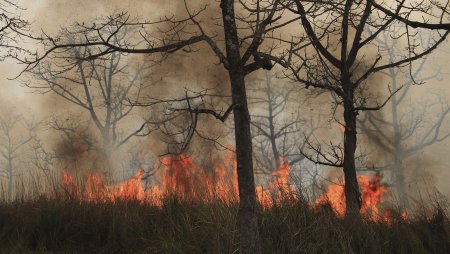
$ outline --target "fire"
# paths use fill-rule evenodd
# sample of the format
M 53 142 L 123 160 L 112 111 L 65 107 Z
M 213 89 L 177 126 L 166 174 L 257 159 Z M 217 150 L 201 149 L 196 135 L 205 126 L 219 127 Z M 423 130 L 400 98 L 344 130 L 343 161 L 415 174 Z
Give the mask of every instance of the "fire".
M 280 167 L 275 171 L 271 175 L 271 180 L 265 190 L 262 186 L 256 186 L 256 191 L 257 197 L 263 208 L 270 208 L 275 201 L 275 204 L 279 204 L 285 199 L 289 198 L 294 198 L 295 189 L 288 183 L 289 173 L 291 169 L 289 164 L 285 158 L 280 158 Z
M 195 200 L 210 201 L 219 200 L 230 203 L 237 202 L 238 198 L 238 189 L 235 157 L 233 153 L 226 153 L 222 159 L 214 162 L 211 170 L 197 166 L 193 158 L 184 154 L 176 156 L 168 156 L 161 159 L 162 170 L 160 173 L 160 184 L 147 188 L 144 185 L 143 178 L 146 172 L 141 168 L 138 169 L 135 176 L 117 185 L 106 185 L 99 173 L 88 173 L 84 174 L 84 187 L 76 182 L 74 176 L 68 172 L 64 172 L 62 179 L 62 185 L 64 190 L 72 197 L 78 198 L 82 201 L 89 202 L 113 202 L 116 200 L 134 200 L 142 202 L 150 202 L 157 205 L 162 203 L 162 198 L 169 196 L 176 196 L 181 199 L 186 200 Z M 257 186 L 255 190 L 259 201 L 264 208 L 269 208 L 275 203 L 280 203 L 282 199 L 295 192 L 288 182 L 290 167 L 286 160 L 282 159 L 280 168 L 272 173 L 267 187 Z
M 178 156 L 169 156 L 162 159 L 162 164 L 164 165 L 164 169 L 162 187 L 163 192 L 170 195 L 177 194 L 182 197 L 193 197 L 195 193 L 194 189 L 195 187 L 194 182 L 194 178 L 200 170 L 194 163 L 194 161 L 192 157 L 185 155 Z M 203 183 L 208 182 L 207 176 L 201 176 L 203 177 L 199 180 Z
M 149 187 L 144 183 L 143 179 L 148 178 L 144 169 L 138 168 L 134 176 L 118 185 L 106 184 L 99 173 L 84 173 L 84 186 L 80 185 L 70 173 L 66 172 L 62 175 L 62 182 L 63 190 L 72 198 L 77 198 L 83 202 L 110 202 L 130 200 L 149 203 L 160 207 L 165 196 L 174 196 L 183 200 L 200 200 L 204 202 L 212 202 L 218 200 L 229 203 L 236 203 L 238 199 L 238 190 L 235 155 L 231 152 L 224 155 L 222 159 L 216 160 L 211 160 L 211 167 L 201 167 L 197 165 L 193 157 L 184 154 L 176 156 L 169 156 L 162 158 L 158 167 L 160 171 L 156 176 L 156 183 Z M 264 209 L 280 204 L 285 200 L 296 200 L 296 191 L 289 182 L 290 166 L 286 159 L 280 158 L 280 167 L 269 176 L 268 182 L 264 187 L 260 185 L 256 187 L 255 191 L 259 202 Z M 381 213 L 379 207 L 387 190 L 381 183 L 379 174 L 372 177 L 366 176 L 358 176 L 358 181 L 361 189 L 362 201 L 361 214 L 373 221 L 380 221 L 389 224 L 393 221 L 392 211 L 386 209 Z M 326 204 L 330 205 L 338 217 L 344 217 L 346 208 L 343 182 L 328 185 L 327 192 L 315 200 L 313 207 L 317 208 Z M 407 219 L 407 214 L 403 213 L 400 218 Z
M 74 198 L 79 197 L 80 195 L 80 190 L 78 185 L 75 181 L 73 176 L 69 173 L 65 171 L 62 177 L 62 183 L 64 187 L 63 189 L 64 191 L 69 197 Z
M 387 190 L 384 186 L 381 185 L 380 177 L 376 175 L 372 177 L 366 176 L 358 176 L 358 182 L 360 186 L 361 190 L 362 204 L 360 212 L 364 216 L 374 221 L 378 221 L 384 217 L 380 213 L 378 206 L 383 200 L 383 197 Z M 337 216 L 342 217 L 345 215 L 346 206 L 345 202 L 344 183 L 329 185 L 326 193 L 322 195 L 315 201 L 315 205 L 318 206 L 329 203 L 335 212 Z
M 129 179 L 123 183 L 118 186 L 116 193 L 116 195 L 113 195 L 114 198 L 122 200 L 136 200 L 143 201 L 148 199 L 149 195 L 149 194 L 144 191 L 142 180 L 141 180 L 144 174 L 144 170 L 140 167 L 133 178 Z
M 219 199 L 226 202 L 236 202 L 238 190 L 236 170 L 236 162 L 234 157 L 231 153 L 225 155 L 222 161 L 214 163 L 213 170 L 207 170 L 196 165 L 194 159 L 187 155 L 169 156 L 162 158 L 161 162 L 162 168 L 160 184 L 147 188 L 142 180 L 146 174 L 144 169 L 139 168 L 133 177 L 117 185 L 106 185 L 100 174 L 91 172 L 84 174 L 84 187 L 75 181 L 75 177 L 68 172 L 64 172 L 61 180 L 64 191 L 71 197 L 77 198 L 81 201 L 90 202 L 113 202 L 116 200 L 131 200 L 152 203 L 156 205 L 161 205 L 163 197 L 170 196 L 176 196 L 181 199 L 186 200 L 191 200 L 196 199 L 206 201 L 211 201 Z

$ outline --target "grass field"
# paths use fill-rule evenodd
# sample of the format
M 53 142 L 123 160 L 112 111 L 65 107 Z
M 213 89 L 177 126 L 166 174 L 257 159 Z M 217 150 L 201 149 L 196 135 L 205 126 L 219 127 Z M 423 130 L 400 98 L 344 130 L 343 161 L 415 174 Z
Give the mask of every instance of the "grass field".
M 136 201 L 94 202 L 85 202 L 71 198 L 42 198 L 0 203 L 0 253 L 238 253 L 237 205 L 224 202 L 183 201 L 173 197 L 164 198 L 162 205 L 157 206 Z M 297 199 L 290 199 L 266 209 L 259 208 L 259 223 L 264 253 L 450 253 L 450 233 L 446 207 L 436 205 L 415 213 L 407 221 L 394 214 L 390 223 L 372 221 L 363 219 L 347 220 L 337 218 L 329 208 L 311 209 L 307 202 Z

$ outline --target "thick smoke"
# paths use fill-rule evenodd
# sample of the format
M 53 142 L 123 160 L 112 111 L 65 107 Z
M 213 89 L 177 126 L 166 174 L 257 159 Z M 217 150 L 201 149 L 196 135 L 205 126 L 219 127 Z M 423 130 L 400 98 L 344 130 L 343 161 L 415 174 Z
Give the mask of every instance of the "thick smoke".
M 218 59 L 205 43 L 192 46 L 191 52 L 180 51 L 170 56 L 164 61 L 150 70 L 148 74 L 152 86 L 146 90 L 143 97 L 162 98 L 182 98 L 185 94 L 184 88 L 196 91 L 211 89 L 210 93 L 225 96 L 212 100 L 217 110 L 224 109 L 229 105 L 229 82 L 227 74 L 223 67 L 218 63 Z M 148 1 L 120 1 L 90 0 L 72 1 L 68 0 L 52 1 L 23 1 L 24 13 L 30 20 L 34 21 L 33 28 L 38 33 L 42 30 L 50 34 L 56 34 L 61 27 L 67 26 L 76 21 L 89 21 L 104 15 L 119 11 L 126 11 L 130 16 L 152 21 L 164 16 L 185 17 L 184 1 L 166 1 L 162 0 Z M 10 98 L 5 108 L 26 112 L 30 112 L 38 118 L 47 118 L 51 116 L 76 111 L 77 109 L 58 97 L 50 94 L 40 95 L 35 93 L 29 94 L 30 90 L 19 86 L 18 81 L 12 81 L 6 85 L 8 92 L 4 93 L 2 100 Z M 97 168 L 102 163 L 102 154 L 89 146 L 82 140 L 70 140 L 59 132 L 55 132 L 51 129 L 44 134 L 46 140 L 52 140 L 48 145 L 56 150 L 68 165 L 72 163 L 79 163 L 85 168 Z M 450 175 L 449 171 L 440 166 L 446 162 L 448 150 L 445 145 L 445 141 L 426 150 L 421 160 L 427 162 L 416 171 L 426 170 L 435 176 L 436 184 L 441 191 L 450 197 L 450 189 L 445 181 Z M 218 34 L 217 41 L 222 45 L 221 31 L 222 27 L 215 25 L 220 22 L 219 2 L 210 2 L 206 12 L 199 17 L 206 31 L 211 34 Z M 229 135 L 229 127 L 208 116 L 201 116 L 199 127 L 202 133 L 215 137 Z M 159 154 L 163 152 L 166 147 L 159 140 L 163 134 L 156 132 L 148 137 L 141 138 L 135 142 L 147 144 L 142 146 L 135 146 L 150 153 Z M 386 81 L 378 76 L 368 81 L 370 90 L 366 91 L 376 97 L 381 95 L 386 96 Z M 195 139 L 191 147 L 192 151 L 202 152 L 214 148 L 213 143 L 199 139 Z M 434 80 L 425 87 L 419 87 L 410 91 L 413 96 L 421 95 L 430 93 L 432 86 L 438 86 L 439 82 Z M 384 152 L 377 148 L 377 152 L 373 158 L 373 163 L 388 161 Z M 97 143 L 98 136 L 92 128 L 75 136 L 85 135 Z M 2 75 L 10 77 L 9 73 L 18 73 L 21 67 L 5 67 Z M 193 11 L 204 5 L 204 1 L 187 1 Z M 445 63 L 447 53 L 434 56 L 436 62 Z M 319 105 L 328 105 L 330 97 L 321 95 Z M 142 108 L 139 112 L 146 116 L 152 110 L 147 108 Z M 443 94 L 450 99 L 450 88 L 443 88 Z M 232 143 L 232 138 L 221 142 Z M 122 151 L 124 156 L 132 151 Z M 414 162 L 408 162 L 408 166 L 416 165 Z M 449 75 L 443 75 L 443 79 L 449 78 Z M 410 170 L 411 174 L 416 175 L 414 170 Z M 372 58 L 369 51 L 367 58 Z M 379 112 L 381 118 L 384 112 Z M 387 135 L 392 135 L 386 129 Z M 341 134 L 336 130 L 337 135 Z

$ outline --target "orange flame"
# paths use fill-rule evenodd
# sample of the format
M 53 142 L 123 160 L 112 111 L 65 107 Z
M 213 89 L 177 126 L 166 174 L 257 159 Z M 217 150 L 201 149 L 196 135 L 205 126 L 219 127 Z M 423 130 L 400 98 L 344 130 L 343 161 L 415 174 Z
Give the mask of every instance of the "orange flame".
M 256 186 L 256 191 L 257 197 L 263 208 L 269 208 L 273 206 L 273 201 L 275 204 L 279 204 L 285 199 L 290 198 L 294 198 L 294 193 L 295 191 L 289 183 L 288 184 L 289 173 L 291 169 L 289 164 L 285 158 L 280 158 L 280 167 L 275 171 L 271 174 L 272 180 L 268 185 L 266 189 L 261 186 Z
M 117 200 L 132 200 L 144 202 L 150 202 L 161 205 L 163 196 L 176 196 L 184 200 L 197 199 L 208 201 L 219 199 L 226 202 L 236 202 L 238 190 L 237 185 L 236 163 L 234 155 L 230 153 L 224 156 L 222 162 L 215 163 L 212 170 L 207 170 L 196 165 L 193 158 L 187 155 L 171 156 L 164 157 L 161 161 L 163 168 L 161 175 L 161 184 L 146 189 L 142 180 L 146 172 L 141 168 L 138 169 L 135 176 L 117 185 L 109 185 L 105 184 L 101 176 L 97 173 L 88 173 L 84 174 L 85 183 L 84 188 L 75 182 L 73 175 L 68 172 L 64 172 L 61 180 L 64 191 L 71 196 L 87 202 L 109 202 Z
M 63 188 L 71 197 L 75 197 L 87 202 L 112 202 L 116 200 L 132 200 L 144 202 L 151 202 L 157 205 L 162 204 L 162 198 L 166 196 L 170 196 L 174 195 L 184 200 L 189 200 L 196 199 L 206 201 L 220 200 L 228 203 L 237 202 L 238 198 L 238 189 L 235 157 L 233 153 L 226 153 L 220 162 L 216 161 L 213 165 L 213 170 L 207 170 L 196 165 L 194 159 L 187 155 L 170 156 L 164 157 L 161 161 L 163 168 L 161 175 L 161 184 L 154 186 L 150 189 L 146 189 L 142 181 L 145 171 L 141 168 L 138 169 L 135 176 L 118 185 L 106 185 L 99 173 L 86 173 L 84 176 L 85 182 L 84 189 L 74 181 L 74 177 L 68 172 L 64 172 L 62 179 Z M 281 159 L 281 164 L 280 168 L 271 174 L 271 179 L 266 188 L 259 186 L 256 187 L 257 198 L 264 208 L 270 208 L 274 203 L 279 204 L 287 196 L 295 192 L 288 182 L 290 167 L 285 159 Z
M 383 186 L 381 184 L 379 176 L 376 175 L 372 177 L 366 176 L 358 176 L 358 182 L 360 186 L 362 193 L 361 192 L 362 199 L 361 214 L 365 216 L 373 221 L 379 221 L 383 217 L 380 213 L 378 206 L 382 201 L 384 195 L 388 190 Z M 328 186 L 327 192 L 316 199 L 315 203 L 316 207 L 324 204 L 329 203 L 335 212 L 338 217 L 343 217 L 346 209 L 344 187 L 343 188 L 344 183 L 343 182 L 339 184 L 335 184 Z
M 117 200 L 130 200 L 150 203 L 158 206 L 162 205 L 163 198 L 167 196 L 175 196 L 183 200 L 200 200 L 207 202 L 219 200 L 229 203 L 234 203 L 238 201 L 238 190 L 235 155 L 231 152 L 224 155 L 222 160 L 215 160 L 210 169 L 199 167 L 195 162 L 193 158 L 187 155 L 169 156 L 162 158 L 161 162 L 162 168 L 159 181 L 160 183 L 147 188 L 142 180 L 146 173 L 143 168 L 138 168 L 135 176 L 117 185 L 107 185 L 98 173 L 88 173 L 84 175 L 85 181 L 84 189 L 75 181 L 73 175 L 67 172 L 62 175 L 62 183 L 64 191 L 72 198 L 76 198 L 84 202 L 113 202 Z M 255 189 L 258 200 L 263 208 L 267 209 L 280 204 L 285 200 L 296 200 L 295 191 L 289 181 L 290 166 L 286 159 L 281 158 L 279 168 L 270 175 L 270 180 L 266 187 L 259 185 Z M 379 175 L 371 176 L 358 176 L 358 180 L 362 193 L 362 201 L 361 214 L 373 221 L 379 221 L 389 224 L 393 221 L 392 212 L 386 209 L 381 215 L 378 205 L 383 201 L 383 197 L 387 190 L 381 183 Z M 315 209 L 327 203 L 331 206 L 338 217 L 343 217 L 345 213 L 345 199 L 343 183 L 329 185 L 326 193 L 317 198 L 314 203 Z M 408 214 L 402 213 L 402 219 L 407 220 Z

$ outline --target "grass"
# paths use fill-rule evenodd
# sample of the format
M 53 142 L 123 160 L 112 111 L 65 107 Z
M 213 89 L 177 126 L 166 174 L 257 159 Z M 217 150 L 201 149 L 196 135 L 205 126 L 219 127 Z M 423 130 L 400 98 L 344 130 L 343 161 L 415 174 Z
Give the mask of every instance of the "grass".
M 67 198 L 51 199 L 42 198 L 0 203 L 0 253 L 238 253 L 238 247 L 237 205 L 220 202 L 183 201 L 172 197 L 165 198 L 162 207 L 130 201 L 122 201 L 102 203 L 89 203 Z M 264 253 L 450 253 L 450 241 L 449 220 L 444 208 L 437 206 L 430 212 L 417 214 L 409 220 L 394 220 L 390 225 L 363 220 L 347 220 L 336 218 L 329 209 L 314 211 L 303 201 L 288 200 L 269 209 L 259 209 L 260 232 Z

